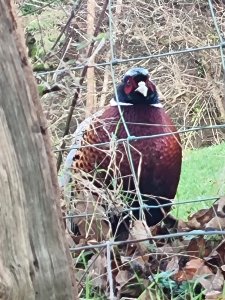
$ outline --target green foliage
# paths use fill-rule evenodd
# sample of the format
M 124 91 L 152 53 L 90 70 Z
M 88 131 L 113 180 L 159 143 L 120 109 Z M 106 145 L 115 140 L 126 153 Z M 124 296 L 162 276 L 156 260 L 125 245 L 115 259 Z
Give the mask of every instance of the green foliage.
M 149 294 L 151 294 L 155 296 L 152 298 L 156 299 L 165 300 L 163 299 L 167 300 L 169 295 L 170 299 L 177 300 L 190 300 L 188 299 L 196 300 L 200 300 L 204 299 L 203 296 L 203 290 L 196 280 L 192 280 L 186 281 L 179 283 L 173 280 L 172 276 L 173 272 L 169 271 L 165 271 L 154 275 L 154 280 L 150 286 L 148 288 Z M 144 299 L 141 296 L 140 299 Z
M 183 162 L 182 169 L 181 178 L 176 198 L 176 201 L 180 202 L 188 200 L 194 200 L 203 198 L 223 195 L 225 191 L 225 183 L 224 179 L 225 171 L 225 143 L 222 144 L 200 149 L 192 150 L 185 151 L 183 157 Z M 198 202 L 193 204 L 178 205 L 175 211 L 176 216 L 183 219 L 183 218 L 200 209 L 205 208 L 211 205 L 213 201 L 209 201 L 205 202 Z
M 59 34 L 60 30 L 60 24 L 65 20 L 66 16 L 64 11 L 59 9 L 53 9 L 49 7 L 45 7 L 37 19 L 36 15 L 28 15 L 23 19 L 26 31 L 26 42 L 28 49 L 28 53 L 32 63 L 34 71 L 39 71 L 48 70 L 54 67 L 54 60 L 45 62 L 46 54 L 50 52 Z M 63 34 L 62 39 L 59 44 L 64 40 L 65 36 Z
M 45 6 L 47 4 L 49 4 L 53 2 L 55 3 L 59 2 L 63 2 L 60 0 L 54 0 L 56 1 L 50 0 L 44 0 L 40 1 L 44 4 L 41 6 L 39 6 L 37 5 L 37 1 L 31 0 L 28 1 L 24 3 L 26 4 L 22 4 L 20 7 L 20 10 L 22 14 L 26 15 L 27 14 L 31 14 L 35 12 L 40 8 L 41 11 L 42 6 Z

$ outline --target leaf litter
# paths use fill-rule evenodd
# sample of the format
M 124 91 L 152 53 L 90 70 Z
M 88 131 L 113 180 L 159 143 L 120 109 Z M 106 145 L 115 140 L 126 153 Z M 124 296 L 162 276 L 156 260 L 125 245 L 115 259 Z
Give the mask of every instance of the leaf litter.
M 80 216 L 69 222 L 77 229 L 72 231 L 67 225 L 66 233 L 68 241 L 71 247 L 78 247 L 92 244 L 94 248 L 74 252 L 73 255 L 77 274 L 81 274 L 78 284 L 80 295 L 83 292 L 88 281 L 94 294 L 100 294 L 103 299 L 109 299 L 109 276 L 112 277 L 115 299 L 153 299 L 225 299 L 224 293 L 225 259 L 225 241 L 222 235 L 201 235 L 185 236 L 185 233 L 194 230 L 225 230 L 225 198 L 221 198 L 209 208 L 200 210 L 189 217 L 187 221 L 178 220 L 175 227 L 169 228 L 162 222 L 152 227 L 148 227 L 144 221 L 134 220 L 130 228 L 129 243 L 122 243 L 111 247 L 110 262 L 111 274 L 108 274 L 108 261 L 106 248 L 95 248 L 95 245 L 103 243 L 109 239 L 113 240 L 111 226 L 104 207 L 92 194 L 90 201 L 79 201 L 73 213 Z M 164 234 L 182 232 L 184 235 L 174 238 L 164 238 Z M 163 236 L 158 240 L 151 239 L 157 235 Z

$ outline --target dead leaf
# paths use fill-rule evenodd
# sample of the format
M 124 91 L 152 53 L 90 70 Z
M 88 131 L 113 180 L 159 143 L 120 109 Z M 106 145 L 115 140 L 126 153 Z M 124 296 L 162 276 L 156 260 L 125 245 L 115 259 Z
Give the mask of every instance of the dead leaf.
M 194 278 L 195 278 L 200 275 L 211 275 L 212 273 L 212 271 L 207 267 L 202 259 L 198 258 L 194 259 L 192 259 L 186 263 L 185 267 L 176 274 L 175 274 L 174 278 L 179 282 L 191 280 Z
M 151 237 L 151 232 L 149 228 L 145 223 L 146 222 L 139 221 L 141 220 L 136 220 L 134 223 L 133 227 L 130 234 L 131 235 L 131 239 L 135 240 L 144 239 Z M 147 240 L 148 241 L 143 241 L 138 243 L 139 247 L 139 248 L 142 253 L 143 254 L 149 251 L 149 241 Z
M 169 262 L 168 263 L 166 269 L 166 271 L 175 272 L 173 271 L 178 272 L 179 270 L 179 260 L 178 256 L 173 256 Z
M 206 261 L 219 267 L 222 265 L 225 265 L 225 240 L 223 240 L 210 254 L 207 258 L 205 258 Z
M 98 241 L 106 240 L 109 239 L 110 235 L 110 230 L 111 226 L 106 216 L 105 211 L 102 206 L 97 203 L 96 201 L 91 202 L 87 201 L 78 201 L 76 205 L 75 214 L 79 215 L 72 220 L 78 226 L 80 234 L 84 236 L 94 239 Z M 78 216 L 80 215 L 84 215 L 82 216 Z
M 225 217 L 225 197 L 221 197 L 216 203 L 218 205 L 217 212 L 218 216 L 221 217 Z
M 212 207 L 208 209 L 202 209 L 190 216 L 189 215 L 188 222 L 185 224 L 191 229 L 200 229 L 204 228 L 205 224 L 209 222 L 215 215 L 215 212 L 213 208 Z
M 206 243 L 206 242 L 203 236 L 198 237 L 194 238 L 189 242 L 189 244 L 186 249 L 188 255 L 193 256 L 200 258 L 202 258 L 206 256 L 210 253 L 210 251 L 207 246 Z
M 119 271 L 115 279 L 117 283 L 120 286 L 116 287 L 120 290 L 124 285 L 126 285 L 131 278 L 134 277 L 134 274 L 132 274 L 126 270 L 119 270 Z
M 88 262 L 88 276 L 90 277 L 92 286 L 95 287 L 101 288 L 102 289 L 106 289 L 107 287 L 107 274 L 106 270 L 107 262 L 105 251 L 103 251 L 101 252 L 96 254 L 92 256 L 90 260 Z
M 198 280 L 205 290 L 205 294 L 212 292 L 222 292 L 222 290 L 224 282 L 224 278 L 220 270 L 218 269 L 216 274 L 212 274 L 206 277 L 199 278 L 199 280 Z
M 198 211 L 188 218 L 188 222 L 186 222 L 186 225 L 191 229 L 202 229 L 206 228 L 223 229 L 225 228 L 225 197 L 221 197 L 215 204 L 208 209 L 203 209 Z
M 158 298 L 158 294 L 157 290 L 153 290 L 147 289 L 136 299 L 139 300 L 157 300 Z
M 208 223 L 205 224 L 205 227 L 206 229 L 211 228 L 220 230 L 225 228 L 225 217 L 223 217 L 215 216 L 215 217 L 211 219 Z
M 219 299 L 223 300 L 224 298 L 223 299 L 219 297 L 223 296 L 222 295 L 222 293 L 218 291 L 210 291 L 212 292 L 207 292 L 209 293 L 205 294 L 205 300 L 219 300 Z
M 178 220 L 177 227 L 178 232 L 183 231 L 185 231 L 189 229 L 188 225 L 186 224 L 189 223 L 182 220 Z
M 151 267 L 149 263 L 149 254 L 147 254 L 145 255 L 136 257 L 131 260 L 130 260 L 129 264 L 133 272 L 137 274 L 142 277 L 146 277 L 146 274 L 149 274 L 149 271 Z
M 117 297 L 117 299 L 123 299 L 123 296 L 126 300 L 129 296 L 129 299 L 134 298 L 134 299 L 138 299 L 138 298 L 143 291 L 147 288 L 149 284 L 149 280 L 143 279 L 145 280 L 138 280 L 137 276 L 133 275 L 128 281 L 118 292 Z

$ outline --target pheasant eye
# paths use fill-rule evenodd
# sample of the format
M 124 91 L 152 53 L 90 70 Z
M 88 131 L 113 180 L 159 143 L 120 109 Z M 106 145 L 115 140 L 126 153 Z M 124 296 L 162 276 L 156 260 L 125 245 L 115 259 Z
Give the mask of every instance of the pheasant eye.
M 129 86 L 131 85 L 131 81 L 129 80 L 128 79 L 126 84 Z

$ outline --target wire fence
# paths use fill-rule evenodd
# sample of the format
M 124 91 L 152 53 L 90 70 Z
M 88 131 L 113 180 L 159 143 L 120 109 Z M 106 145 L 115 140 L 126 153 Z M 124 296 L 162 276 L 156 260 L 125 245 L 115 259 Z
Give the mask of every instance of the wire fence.
M 220 42 L 215 45 L 207 45 L 195 48 L 190 48 L 162 53 L 149 55 L 141 55 L 138 57 L 122 58 L 117 58 L 115 54 L 114 44 L 115 36 L 115 27 L 113 8 L 113 0 L 106 0 L 105 3 L 108 7 L 109 36 L 111 56 L 109 62 L 89 63 L 89 58 L 87 58 L 86 62 L 74 67 L 70 67 L 69 70 L 78 70 L 86 68 L 92 68 L 109 66 L 112 79 L 113 88 L 115 93 L 116 101 L 119 101 L 116 88 L 115 69 L 114 69 L 116 65 L 152 59 L 185 54 L 189 53 L 214 49 L 219 49 L 220 53 L 221 61 L 223 72 L 225 75 L 225 64 L 224 55 L 225 41 L 223 35 L 220 31 L 212 0 L 208 0 L 208 5 L 215 28 L 217 34 Z M 148 240 L 155 240 L 173 238 L 178 238 L 188 236 L 225 235 L 225 230 L 194 230 L 189 232 L 179 232 L 171 234 L 151 236 L 147 239 L 141 239 L 129 240 L 117 242 L 113 240 L 92 245 L 87 245 L 70 248 L 71 252 L 78 252 L 93 249 L 106 248 L 107 260 L 107 273 L 110 293 L 110 299 L 115 299 L 114 292 L 111 264 L 111 253 L 112 247 L 127 244 L 133 244 Z M 204 130 L 209 129 L 218 129 L 225 128 L 225 124 L 218 125 L 200 126 L 178 130 L 175 132 L 166 133 L 157 135 L 143 136 L 132 136 L 130 133 L 126 123 L 120 106 L 118 105 L 121 119 L 127 134 L 127 139 L 118 139 L 116 143 L 125 143 L 127 148 L 127 153 L 131 171 L 135 186 L 136 192 L 141 208 L 143 209 L 147 207 L 156 208 L 152 206 L 147 206 L 143 204 L 143 198 L 140 191 L 131 152 L 131 142 L 139 140 L 148 139 L 173 135 L 177 133 L 182 134 L 187 132 Z M 60 153 L 74 149 L 79 149 L 83 147 L 100 147 L 110 144 L 108 143 L 100 143 L 96 144 L 79 146 L 74 145 L 71 147 L 60 147 L 60 149 L 54 149 L 54 153 Z M 217 196 L 211 197 L 188 201 L 179 202 L 172 203 L 173 206 L 185 205 L 185 204 L 198 202 L 213 201 L 217 200 L 220 197 Z M 50 74 L 60 74 L 68 70 L 66 67 L 59 69 L 41 72 L 37 72 L 38 75 L 42 76 Z M 72 214 L 64 216 L 64 219 L 70 219 L 93 215 L 92 214 L 85 214 Z M 140 208 L 129 208 L 122 211 L 125 212 L 138 209 Z M 171 206 L 171 204 L 162 204 L 157 207 L 162 207 Z

